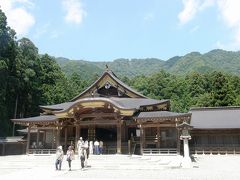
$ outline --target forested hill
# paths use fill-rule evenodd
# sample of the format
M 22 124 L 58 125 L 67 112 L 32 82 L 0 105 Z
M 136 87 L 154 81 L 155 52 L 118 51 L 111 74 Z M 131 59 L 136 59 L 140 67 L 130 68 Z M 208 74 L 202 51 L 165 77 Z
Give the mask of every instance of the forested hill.
M 133 77 L 139 75 L 147 75 L 152 74 L 160 70 L 164 70 L 171 73 L 176 74 L 187 74 L 192 71 L 203 73 L 216 70 L 233 74 L 240 75 L 240 51 L 235 52 L 216 49 L 204 54 L 200 54 L 199 52 L 192 52 L 183 56 L 176 56 L 167 60 L 166 61 L 154 58 L 140 59 L 117 59 L 111 62 L 95 62 L 79 60 L 71 60 L 64 58 L 56 58 L 63 71 L 68 75 L 69 75 L 75 72 L 83 76 L 87 79 L 94 76 L 96 74 L 101 74 L 105 68 L 106 63 L 111 70 L 115 72 L 117 75 L 122 76 Z

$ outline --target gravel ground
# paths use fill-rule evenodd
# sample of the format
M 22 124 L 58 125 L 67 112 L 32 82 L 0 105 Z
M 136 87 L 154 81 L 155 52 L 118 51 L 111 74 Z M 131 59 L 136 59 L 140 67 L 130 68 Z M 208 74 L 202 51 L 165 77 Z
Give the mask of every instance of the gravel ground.
M 175 161 L 171 157 L 169 162 L 167 157 L 153 157 L 149 158 L 133 157 L 122 155 L 109 155 L 91 156 L 88 163 L 88 167 L 83 170 L 80 169 L 80 163 L 77 157 L 72 163 L 72 171 L 68 170 L 66 159 L 63 162 L 63 167 L 61 171 L 56 171 L 54 168 L 54 160 L 55 156 L 29 156 L 23 155 L 21 156 L 0 156 L 0 180 L 22 179 L 26 180 L 31 179 L 31 180 L 61 179 L 132 179 L 147 179 L 192 180 L 240 180 L 240 156 L 236 155 L 221 155 L 195 156 L 193 159 L 192 168 L 186 169 L 180 168 L 176 166 L 171 166 L 171 161 Z

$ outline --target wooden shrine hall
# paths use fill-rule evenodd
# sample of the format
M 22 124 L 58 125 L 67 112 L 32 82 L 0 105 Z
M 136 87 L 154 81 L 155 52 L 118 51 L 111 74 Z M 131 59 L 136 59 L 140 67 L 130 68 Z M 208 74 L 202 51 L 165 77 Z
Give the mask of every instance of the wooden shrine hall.
M 188 152 L 188 139 L 190 139 L 188 130 L 191 129 L 190 123 L 191 119 L 191 113 L 178 113 L 170 111 L 170 100 L 159 100 L 151 99 L 134 90 L 130 87 L 119 80 L 113 72 L 107 69 L 100 78 L 84 91 L 70 101 L 59 104 L 44 106 L 40 106 L 43 112 L 40 116 L 18 119 L 12 119 L 13 123 L 27 127 L 27 138 L 26 153 L 31 153 L 35 152 L 44 153 L 50 153 L 55 150 L 57 146 L 62 145 L 65 151 L 70 144 L 76 147 L 79 137 L 89 141 L 101 140 L 104 144 L 104 153 L 109 154 L 113 153 L 134 154 L 180 154 L 182 147 Z M 184 139 L 184 143 L 180 142 Z

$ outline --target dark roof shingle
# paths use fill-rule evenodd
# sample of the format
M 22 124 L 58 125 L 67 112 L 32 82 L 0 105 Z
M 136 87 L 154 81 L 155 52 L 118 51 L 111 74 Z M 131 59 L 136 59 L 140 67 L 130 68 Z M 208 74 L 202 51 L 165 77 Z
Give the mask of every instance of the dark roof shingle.
M 236 128 L 240 128 L 240 107 L 220 107 L 216 108 L 197 108 L 191 109 L 192 116 L 191 125 L 195 129 L 221 129 Z

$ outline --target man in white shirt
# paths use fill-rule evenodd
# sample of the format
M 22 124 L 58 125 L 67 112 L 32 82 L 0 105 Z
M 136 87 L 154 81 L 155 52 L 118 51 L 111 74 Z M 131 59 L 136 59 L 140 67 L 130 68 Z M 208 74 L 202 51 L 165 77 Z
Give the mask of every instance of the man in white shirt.
M 94 146 L 94 151 L 96 155 L 99 155 L 99 142 L 96 140 L 95 139 Z

